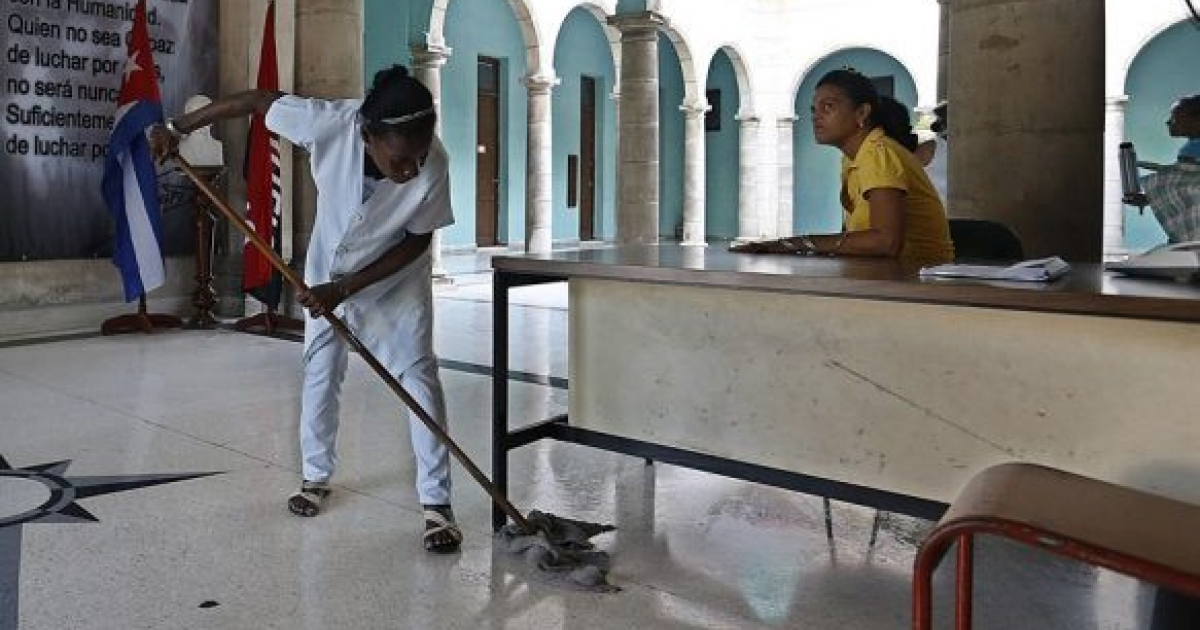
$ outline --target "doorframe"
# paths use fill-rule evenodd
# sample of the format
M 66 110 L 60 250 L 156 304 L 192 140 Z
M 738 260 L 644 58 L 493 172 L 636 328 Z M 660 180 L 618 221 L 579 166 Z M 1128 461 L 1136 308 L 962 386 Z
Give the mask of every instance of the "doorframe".
M 589 75 L 580 75 L 580 129 L 579 152 L 580 156 L 579 191 L 579 240 L 597 240 L 597 230 L 599 223 L 598 211 L 600 207 L 598 200 L 600 184 L 599 180 L 601 156 L 601 135 L 598 129 L 601 117 L 599 92 L 600 82 L 597 77 Z M 586 86 L 591 85 L 591 126 L 590 130 L 591 146 L 591 156 L 584 156 L 584 113 Z M 590 233 L 584 239 L 584 209 L 590 204 Z M 590 161 L 590 191 L 587 185 L 588 180 L 585 167 Z
M 496 102 L 495 123 L 495 139 L 494 158 L 496 178 L 494 194 L 494 211 L 493 242 L 481 244 L 480 239 L 479 219 L 480 215 L 478 192 L 480 174 L 478 167 L 478 155 L 476 155 L 476 188 L 475 217 L 476 221 L 475 242 L 477 247 L 502 247 L 507 245 L 507 216 L 505 203 L 507 162 L 505 158 L 506 118 L 505 65 L 502 58 L 479 54 L 476 59 L 476 128 L 472 146 L 479 147 L 479 118 L 478 103 L 482 93 L 478 81 L 480 65 L 486 64 L 494 68 L 496 81 L 495 98 Z

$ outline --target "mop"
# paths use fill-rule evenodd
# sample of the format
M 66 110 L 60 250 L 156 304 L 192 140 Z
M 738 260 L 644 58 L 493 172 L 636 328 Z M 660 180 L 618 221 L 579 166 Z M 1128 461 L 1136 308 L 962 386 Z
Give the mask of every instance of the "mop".
M 423 409 L 365 346 L 340 318 L 328 309 L 323 315 L 333 328 L 367 363 L 371 368 L 440 441 L 511 520 L 496 535 L 502 550 L 524 557 L 527 564 L 538 570 L 545 581 L 584 590 L 604 592 L 621 590 L 607 581 L 608 557 L 605 552 L 596 550 L 590 539 L 597 534 L 614 530 L 613 526 L 573 520 L 534 510 L 524 517 L 483 473 L 440 425 Z M 183 172 L 222 215 L 244 235 L 298 291 L 308 291 L 306 284 L 259 235 L 216 192 L 185 159 L 176 154 L 174 158 Z

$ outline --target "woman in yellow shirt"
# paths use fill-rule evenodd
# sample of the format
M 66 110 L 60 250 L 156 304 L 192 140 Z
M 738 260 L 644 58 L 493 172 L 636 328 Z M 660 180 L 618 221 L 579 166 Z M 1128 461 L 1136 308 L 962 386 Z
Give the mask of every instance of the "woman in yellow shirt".
M 917 140 L 912 131 L 907 109 L 891 97 L 881 97 L 867 77 L 851 70 L 836 70 L 827 74 L 818 82 L 811 109 L 814 135 L 818 143 L 837 147 L 843 152 L 841 201 L 845 211 L 844 231 L 838 234 L 803 235 L 739 244 L 730 249 L 735 252 L 843 255 L 900 258 L 925 264 L 952 262 L 954 254 L 943 204 L 922 166 L 913 153 Z

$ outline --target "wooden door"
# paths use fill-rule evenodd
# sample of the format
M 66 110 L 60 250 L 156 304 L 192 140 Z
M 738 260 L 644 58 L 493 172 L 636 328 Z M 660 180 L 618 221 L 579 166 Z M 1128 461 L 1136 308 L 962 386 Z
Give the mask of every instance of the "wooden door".
M 580 225 L 579 240 L 594 240 L 596 183 L 596 101 L 596 82 L 593 77 L 581 76 L 581 93 L 580 163 L 579 184 L 580 202 L 579 207 Z
M 500 201 L 499 196 L 500 158 L 500 62 L 496 58 L 478 57 L 477 121 L 476 242 L 479 247 L 502 245 L 504 240 L 499 237 L 499 219 Z

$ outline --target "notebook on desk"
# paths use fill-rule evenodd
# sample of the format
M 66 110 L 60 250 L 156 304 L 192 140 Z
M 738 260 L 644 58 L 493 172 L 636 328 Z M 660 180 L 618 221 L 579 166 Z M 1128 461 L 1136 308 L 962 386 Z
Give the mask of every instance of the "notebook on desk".
M 1044 258 L 1027 260 L 1011 265 L 945 264 L 922 268 L 919 273 L 922 278 L 964 278 L 1005 281 L 1036 282 L 1051 282 L 1067 274 L 1071 266 L 1058 256 Z

